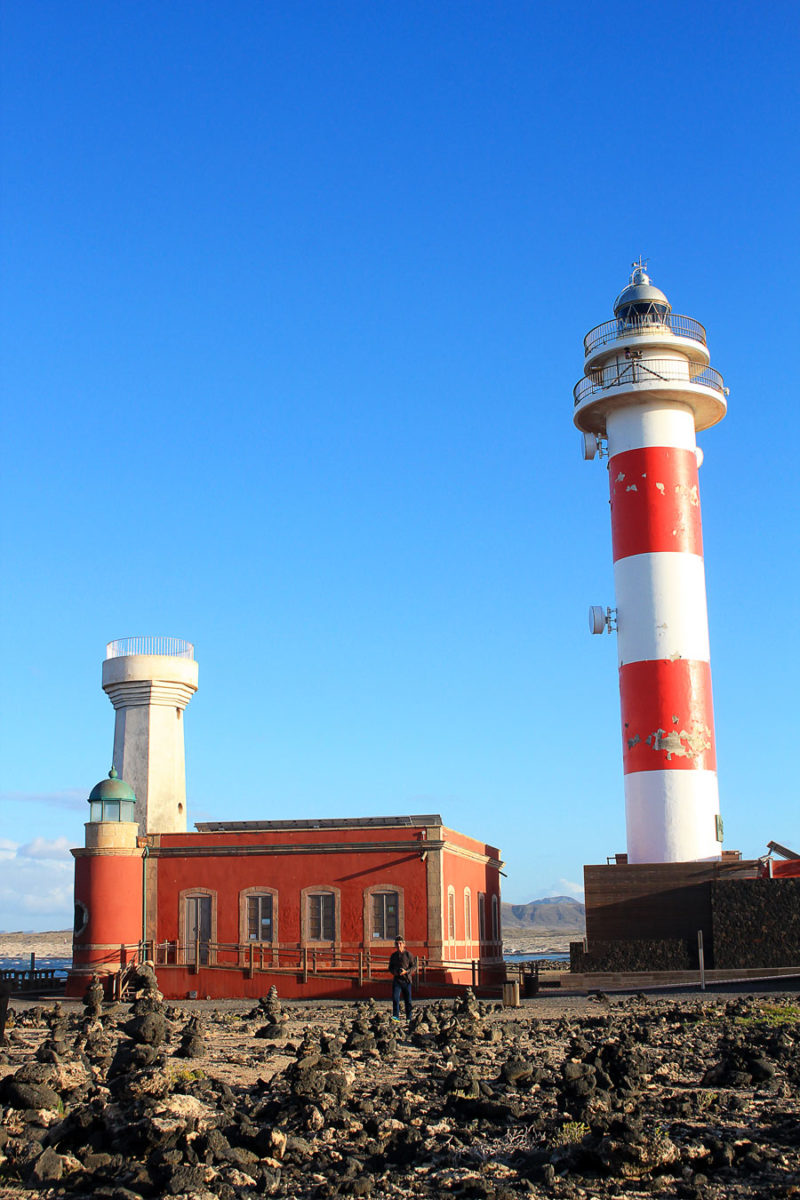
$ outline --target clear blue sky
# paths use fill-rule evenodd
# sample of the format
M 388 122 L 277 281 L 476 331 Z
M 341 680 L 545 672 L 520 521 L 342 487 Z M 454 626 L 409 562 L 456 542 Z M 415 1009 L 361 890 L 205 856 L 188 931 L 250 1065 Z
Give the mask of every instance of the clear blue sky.
M 796 733 L 798 650 L 798 30 L 796 5 L 469 2 L 79 2 L 6 0 L 2 8 L 2 485 L 0 929 L 62 927 L 71 923 L 71 846 L 82 845 L 88 790 L 110 767 L 114 713 L 99 684 L 106 640 L 145 632 L 185 637 L 196 644 L 201 686 L 185 717 L 190 820 L 375 815 L 439 810 L 449 825 L 500 845 L 507 863 L 507 901 L 580 890 L 582 867 L 626 846 L 614 638 L 588 635 L 586 606 L 614 602 L 605 467 L 581 461 L 570 393 L 582 370 L 582 335 L 605 318 L 640 252 L 675 308 L 706 324 L 713 362 L 731 389 L 727 420 L 700 438 L 706 457 L 701 476 L 721 799 L 727 846 L 756 856 L 771 837 L 800 849 Z

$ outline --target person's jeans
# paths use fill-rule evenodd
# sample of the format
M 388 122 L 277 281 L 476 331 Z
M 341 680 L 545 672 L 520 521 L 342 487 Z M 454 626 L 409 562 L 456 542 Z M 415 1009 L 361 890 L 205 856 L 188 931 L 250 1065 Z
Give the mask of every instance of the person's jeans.
M 411 996 L 411 982 L 410 978 L 404 977 L 394 977 L 392 990 L 393 1012 L 393 1016 L 399 1019 L 400 1015 L 400 1011 L 401 995 L 403 999 L 406 1019 L 410 1018 L 412 1009 Z

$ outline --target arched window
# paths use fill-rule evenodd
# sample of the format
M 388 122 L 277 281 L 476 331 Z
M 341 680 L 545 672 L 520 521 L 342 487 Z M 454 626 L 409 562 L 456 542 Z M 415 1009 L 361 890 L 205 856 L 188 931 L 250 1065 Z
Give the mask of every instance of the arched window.
M 364 940 L 367 945 L 384 942 L 392 943 L 397 935 L 405 936 L 404 889 L 394 884 L 378 884 L 365 889 L 363 913 L 364 923 Z
M 448 904 L 447 908 L 448 918 L 448 940 L 455 941 L 456 937 L 456 919 L 455 890 L 452 885 L 448 887 Z
M 339 890 L 325 885 L 301 889 L 301 938 L 304 943 L 315 942 L 325 942 L 332 943 L 340 941 L 340 909 Z
M 310 893 L 307 898 L 308 910 L 308 921 L 307 934 L 308 940 L 331 941 L 335 939 L 335 896 L 329 892 Z
M 248 928 L 247 935 L 249 941 L 272 942 L 273 938 L 273 897 L 270 893 L 252 895 L 248 899 Z
M 492 895 L 492 941 L 499 942 L 501 938 L 499 902 L 497 895 Z
M 239 942 L 243 945 L 253 942 L 261 944 L 275 944 L 278 940 L 278 893 L 276 889 L 260 885 L 245 889 L 239 892 Z
M 464 893 L 464 919 L 465 941 L 469 943 L 472 939 L 472 922 L 471 899 L 471 892 L 469 888 L 465 888 Z
M 485 893 L 478 893 L 478 912 L 479 938 L 481 942 L 486 942 L 486 897 Z

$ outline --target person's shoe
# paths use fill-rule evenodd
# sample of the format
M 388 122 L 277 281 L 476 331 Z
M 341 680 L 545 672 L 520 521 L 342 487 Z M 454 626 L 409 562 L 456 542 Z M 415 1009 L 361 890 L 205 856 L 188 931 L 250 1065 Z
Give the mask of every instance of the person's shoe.
M 393 1022 L 400 1023 L 400 1018 L 396 1016 L 392 1016 L 391 1019 Z

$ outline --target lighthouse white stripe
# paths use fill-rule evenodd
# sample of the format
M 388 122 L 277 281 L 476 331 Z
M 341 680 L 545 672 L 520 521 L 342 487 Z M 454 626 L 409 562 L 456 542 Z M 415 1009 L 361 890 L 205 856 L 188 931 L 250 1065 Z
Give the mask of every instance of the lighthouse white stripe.
M 686 553 L 659 552 L 629 556 L 617 561 L 614 566 L 618 635 L 618 665 L 644 660 L 681 658 L 706 661 L 710 659 L 704 566 L 702 557 Z
M 720 858 L 721 845 L 716 839 L 715 816 L 720 812 L 716 771 L 666 771 L 629 773 L 625 778 L 628 862 L 635 863 L 704 860 Z
M 689 406 L 672 401 L 668 403 L 652 402 L 646 404 L 625 406 L 608 413 L 606 422 L 609 458 L 625 451 L 651 446 L 668 446 L 695 451 L 696 445 L 694 414 Z

